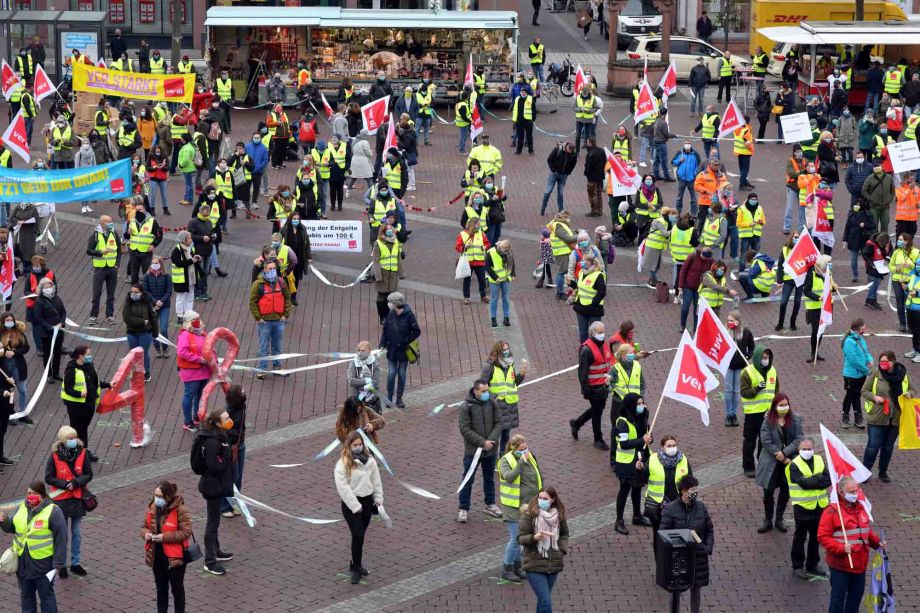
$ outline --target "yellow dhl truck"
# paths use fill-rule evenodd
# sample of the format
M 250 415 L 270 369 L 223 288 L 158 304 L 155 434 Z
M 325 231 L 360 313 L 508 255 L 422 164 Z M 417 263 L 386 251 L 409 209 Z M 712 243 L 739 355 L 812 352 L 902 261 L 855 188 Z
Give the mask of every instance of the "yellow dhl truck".
M 855 2 L 835 1 L 825 2 L 792 1 L 784 0 L 753 0 L 751 10 L 751 33 L 749 45 L 749 53 L 753 58 L 756 47 L 760 46 L 770 57 L 770 72 L 778 75 L 785 60 L 785 54 L 792 45 L 773 42 L 757 32 L 757 28 L 796 25 L 802 21 L 816 22 L 839 21 L 853 21 L 855 17 Z M 866 0 L 864 6 L 864 21 L 908 20 L 905 14 L 897 3 Z

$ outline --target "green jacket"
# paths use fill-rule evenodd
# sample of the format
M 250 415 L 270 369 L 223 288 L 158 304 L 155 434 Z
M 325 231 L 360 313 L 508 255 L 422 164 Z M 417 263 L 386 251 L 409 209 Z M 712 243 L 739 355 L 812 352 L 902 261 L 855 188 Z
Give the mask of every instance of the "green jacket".
M 268 313 L 264 315 L 260 312 L 259 305 L 260 299 L 264 296 L 263 287 L 269 283 L 260 274 L 251 285 L 250 289 L 249 304 L 251 313 L 256 320 L 273 321 L 277 321 L 283 318 L 287 319 L 290 315 L 292 308 L 291 294 L 285 279 L 279 279 L 281 291 L 284 303 L 283 313 Z
M 519 523 L 518 543 L 523 547 L 523 554 L 522 567 L 526 572 L 556 573 L 562 571 L 564 566 L 563 558 L 568 552 L 569 533 L 566 519 L 559 519 L 558 549 L 550 551 L 549 557 L 544 558 L 537 548 L 538 542 L 534 537 L 535 531 L 535 520 L 529 513 L 527 507 L 522 507 Z
M 197 170 L 194 163 L 195 151 L 195 146 L 190 142 L 180 148 L 177 164 L 178 168 L 181 173 L 191 173 Z

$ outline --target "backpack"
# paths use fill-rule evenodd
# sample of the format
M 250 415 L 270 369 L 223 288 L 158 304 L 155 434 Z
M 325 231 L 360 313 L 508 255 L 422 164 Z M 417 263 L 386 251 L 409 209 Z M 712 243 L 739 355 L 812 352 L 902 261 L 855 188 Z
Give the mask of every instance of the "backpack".
M 206 473 L 207 467 L 204 455 L 204 437 L 199 435 L 194 438 L 190 454 L 190 466 L 194 474 L 198 475 L 202 475 Z
M 217 121 L 213 121 L 210 126 L 207 139 L 212 141 L 216 141 L 221 139 L 222 133 L 219 123 Z

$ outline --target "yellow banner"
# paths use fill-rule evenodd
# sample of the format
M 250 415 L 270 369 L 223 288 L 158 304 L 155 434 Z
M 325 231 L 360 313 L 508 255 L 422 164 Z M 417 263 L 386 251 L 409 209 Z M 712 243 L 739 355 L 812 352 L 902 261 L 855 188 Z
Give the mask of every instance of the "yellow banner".
M 920 449 L 920 399 L 901 396 L 900 398 L 901 414 L 898 447 L 901 449 Z
M 110 70 L 82 63 L 73 63 L 73 90 L 91 92 L 104 95 L 129 98 L 191 103 L 193 98 L 195 74 L 158 75 Z

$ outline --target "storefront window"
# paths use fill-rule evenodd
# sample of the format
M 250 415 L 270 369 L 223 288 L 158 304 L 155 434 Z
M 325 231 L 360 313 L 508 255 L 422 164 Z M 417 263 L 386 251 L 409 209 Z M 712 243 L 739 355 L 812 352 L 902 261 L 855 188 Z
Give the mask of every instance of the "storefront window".
M 707 3 L 709 14 L 715 16 L 714 23 L 719 29 L 713 37 L 716 41 L 724 35 L 726 24 L 730 38 L 737 38 L 742 35 L 748 37 L 751 27 L 751 0 L 712 0 Z

